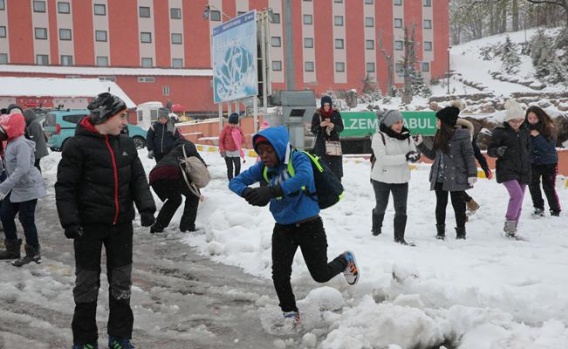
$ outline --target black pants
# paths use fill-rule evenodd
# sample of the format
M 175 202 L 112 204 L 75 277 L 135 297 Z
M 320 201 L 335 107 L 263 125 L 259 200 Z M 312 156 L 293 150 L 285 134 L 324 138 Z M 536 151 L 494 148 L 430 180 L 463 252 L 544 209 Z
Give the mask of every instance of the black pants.
M 163 228 L 167 227 L 182 201 L 182 195 L 185 196 L 185 204 L 184 209 L 180 223 L 180 230 L 187 231 L 185 230 L 194 231 L 195 229 L 195 223 L 199 202 L 199 197 L 192 193 L 183 179 L 177 180 L 159 180 L 152 183 L 152 187 L 160 199 L 165 202 L 158 215 L 156 221 L 156 226 Z
M 546 196 L 549 208 L 552 213 L 559 213 L 561 209 L 558 196 L 555 187 L 556 178 L 558 170 L 557 164 L 549 164 L 545 165 L 532 165 L 532 175 L 529 187 L 530 194 L 532 199 L 534 208 L 544 210 L 544 202 L 541 191 L 540 186 L 542 180 L 542 188 Z
M 74 240 L 76 275 L 76 284 L 73 290 L 75 309 L 72 322 L 72 327 L 74 344 L 81 344 L 96 343 L 98 335 L 96 317 L 97 299 L 100 286 L 101 258 L 102 246 L 104 245 L 106 252 L 107 275 L 109 286 L 109 315 L 107 327 L 107 332 L 109 336 L 131 339 L 134 317 L 130 306 L 132 259 L 132 245 L 133 231 L 132 222 L 119 225 L 83 225 L 83 236 Z
M 227 174 L 229 181 L 240 174 L 241 166 L 240 157 L 229 157 L 227 156 L 224 158 L 226 163 L 227 169 Z
M 446 215 L 446 209 L 448 201 L 448 193 L 450 194 L 451 200 L 455 215 L 456 223 L 457 228 L 464 228 L 466 220 L 466 206 L 463 195 L 463 191 L 454 191 L 450 192 L 442 190 L 442 183 L 436 183 L 435 187 L 436 199 L 436 209 L 435 207 L 436 223 L 438 225 L 445 225 Z
M 317 282 L 322 283 L 328 281 L 338 274 L 344 271 L 347 264 L 345 260 L 341 255 L 337 257 L 329 263 L 327 261 L 327 241 L 322 219 L 318 217 L 305 223 L 298 224 L 284 225 L 276 224 L 273 231 L 272 240 L 272 276 L 275 289 L 279 300 L 279 304 L 283 312 L 294 311 L 298 310 L 290 281 L 294 256 L 299 246 L 309 271 L 313 279 Z
M 372 183 L 375 195 L 376 205 L 373 212 L 378 215 L 384 215 L 389 201 L 389 196 L 392 191 L 395 213 L 395 217 L 406 217 L 408 190 L 408 183 L 393 184 L 380 182 L 372 180 Z
M 0 213 L 0 219 L 4 228 L 4 233 L 6 240 L 14 240 L 18 239 L 15 218 L 17 214 L 24 230 L 25 240 L 26 244 L 36 249 L 39 248 L 38 232 L 35 221 L 35 212 L 37 203 L 37 199 L 15 203 L 10 202 L 10 193 L 1 202 Z

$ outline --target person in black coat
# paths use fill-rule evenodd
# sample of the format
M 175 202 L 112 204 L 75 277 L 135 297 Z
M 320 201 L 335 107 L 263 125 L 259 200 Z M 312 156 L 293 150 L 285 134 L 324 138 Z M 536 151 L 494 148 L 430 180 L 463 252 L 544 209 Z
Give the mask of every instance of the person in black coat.
M 158 233 L 163 232 L 164 228 L 168 226 L 177 209 L 181 205 L 182 199 L 182 195 L 185 196 L 185 207 L 180 222 L 179 229 L 183 232 L 196 230 L 195 223 L 200 197 L 191 191 L 182 174 L 180 166 L 180 159 L 184 159 L 184 148 L 186 157 L 195 156 L 205 163 L 192 142 L 183 138 L 176 141 L 174 149 L 164 156 L 152 170 L 149 175 L 149 179 L 151 187 L 161 200 L 165 202 L 158 215 L 155 223 L 150 230 L 151 233 Z
M 125 103 L 119 98 L 109 93 L 101 93 L 88 107 L 92 114 L 81 120 L 77 127 L 75 136 L 68 139 L 69 146 L 64 147 L 58 167 L 55 189 L 57 212 L 66 237 L 74 240 L 76 282 L 73 292 L 75 307 L 72 323 L 74 345 L 97 345 L 98 332 L 96 318 L 97 301 L 100 283 L 102 245 L 105 245 L 107 275 L 109 287 L 109 318 L 108 323 L 109 347 L 129 347 L 133 325 L 133 314 L 130 303 L 132 263 L 134 203 L 140 213 L 142 226 L 153 225 L 156 208 L 137 149 L 131 138 L 121 133 L 122 128 L 126 126 L 128 113 Z
M 311 132 L 315 135 L 315 143 L 313 151 L 317 155 L 325 162 L 335 175 L 341 180 L 343 174 L 342 155 L 335 156 L 326 154 L 326 141 L 340 141 L 340 137 L 339 134 L 344 130 L 344 125 L 339 111 L 332 107 L 332 100 L 330 96 L 324 96 L 321 100 L 321 108 L 317 109 L 312 118 Z
M 158 163 L 160 160 L 174 148 L 176 140 L 183 138 L 180 132 L 175 126 L 174 122 L 170 120 L 169 115 L 170 111 L 165 108 L 160 108 L 158 111 L 158 121 L 153 123 L 150 127 L 147 133 L 147 139 L 148 158 L 153 159 Z

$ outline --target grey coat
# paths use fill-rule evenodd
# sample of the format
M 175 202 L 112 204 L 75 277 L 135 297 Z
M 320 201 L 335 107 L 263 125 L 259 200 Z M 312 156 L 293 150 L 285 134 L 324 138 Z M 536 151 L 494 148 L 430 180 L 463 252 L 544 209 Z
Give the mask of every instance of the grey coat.
M 441 166 L 443 166 L 443 191 L 462 191 L 471 188 L 468 183 L 468 177 L 477 177 L 477 168 L 475 162 L 474 154 L 471 142 L 470 134 L 467 130 L 461 129 L 456 129 L 450 140 L 449 151 L 446 155 L 440 150 L 434 150 L 429 148 L 422 143 L 417 147 L 425 156 L 434 161 L 431 167 L 430 176 L 431 190 L 434 190 Z
M 35 156 L 34 158 L 35 143 L 27 139 L 22 135 L 9 142 L 5 150 L 4 159 L 5 168 L 8 176 L 0 185 L 0 192 L 7 195 L 11 190 L 10 202 L 16 203 L 20 202 L 24 202 L 40 198 L 46 194 L 46 192 L 40 171 L 34 166 Z
M 47 148 L 46 139 L 44 131 L 34 111 L 29 109 L 24 111 L 24 115 L 26 123 L 26 132 L 29 138 L 36 143 L 35 150 L 35 159 L 37 160 L 43 158 L 49 154 Z

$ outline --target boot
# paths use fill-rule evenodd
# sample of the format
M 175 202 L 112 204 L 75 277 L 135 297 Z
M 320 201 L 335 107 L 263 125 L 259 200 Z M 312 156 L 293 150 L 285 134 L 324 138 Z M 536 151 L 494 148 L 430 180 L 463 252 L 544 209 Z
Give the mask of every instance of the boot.
M 376 211 L 372 210 L 372 234 L 375 236 L 377 236 L 381 234 L 382 222 L 384 218 L 384 213 L 383 215 L 375 214 L 375 212 Z
M 406 242 L 404 238 L 405 229 L 407 221 L 407 216 L 395 216 L 394 221 L 394 241 L 403 245 L 407 245 L 414 246 L 414 243 L 410 242 Z
M 192 232 L 196 231 L 196 229 L 195 224 L 190 223 L 188 220 L 184 220 L 183 217 L 180 222 L 180 231 L 184 233 L 187 232 Z
M 456 232 L 456 239 L 461 239 L 465 240 L 466 238 L 466 231 L 465 227 L 457 227 L 455 228 Z
M 474 214 L 479 208 L 480 207 L 478 203 L 472 198 L 470 200 L 466 202 L 467 210 L 468 210 L 470 215 Z
M 514 236 L 517 230 L 517 226 L 518 222 L 517 220 L 507 220 L 506 219 L 505 224 L 503 229 L 506 234 L 510 236 Z
M 4 242 L 6 249 L 7 250 L 1 251 L 0 252 L 0 260 L 12 259 L 16 259 L 20 258 L 20 252 L 22 241 L 21 239 L 15 239 L 11 240 L 5 240 Z
M 24 265 L 28 264 L 32 262 L 39 263 L 37 264 L 41 263 L 40 249 L 40 245 L 36 248 L 26 244 L 25 246 L 25 250 L 26 254 L 23 258 L 18 259 L 12 262 L 12 265 L 15 266 L 20 267 Z
M 443 240 L 445 240 L 445 224 L 437 224 L 436 226 L 437 232 L 436 239 Z

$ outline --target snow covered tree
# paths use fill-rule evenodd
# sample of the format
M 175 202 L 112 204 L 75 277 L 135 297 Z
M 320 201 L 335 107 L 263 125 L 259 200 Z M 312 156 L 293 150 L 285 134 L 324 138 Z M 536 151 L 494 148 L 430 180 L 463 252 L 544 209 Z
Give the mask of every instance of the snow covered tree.
M 516 45 L 512 43 L 510 38 L 507 34 L 505 42 L 501 49 L 501 56 L 502 64 L 504 71 L 508 74 L 516 74 L 519 70 L 519 66 L 521 62 L 518 54 L 516 49 Z
M 414 76 L 412 82 L 412 93 L 413 95 L 427 98 L 431 96 L 432 92 L 428 85 L 425 83 L 424 78 L 421 71 L 417 70 L 414 72 Z

